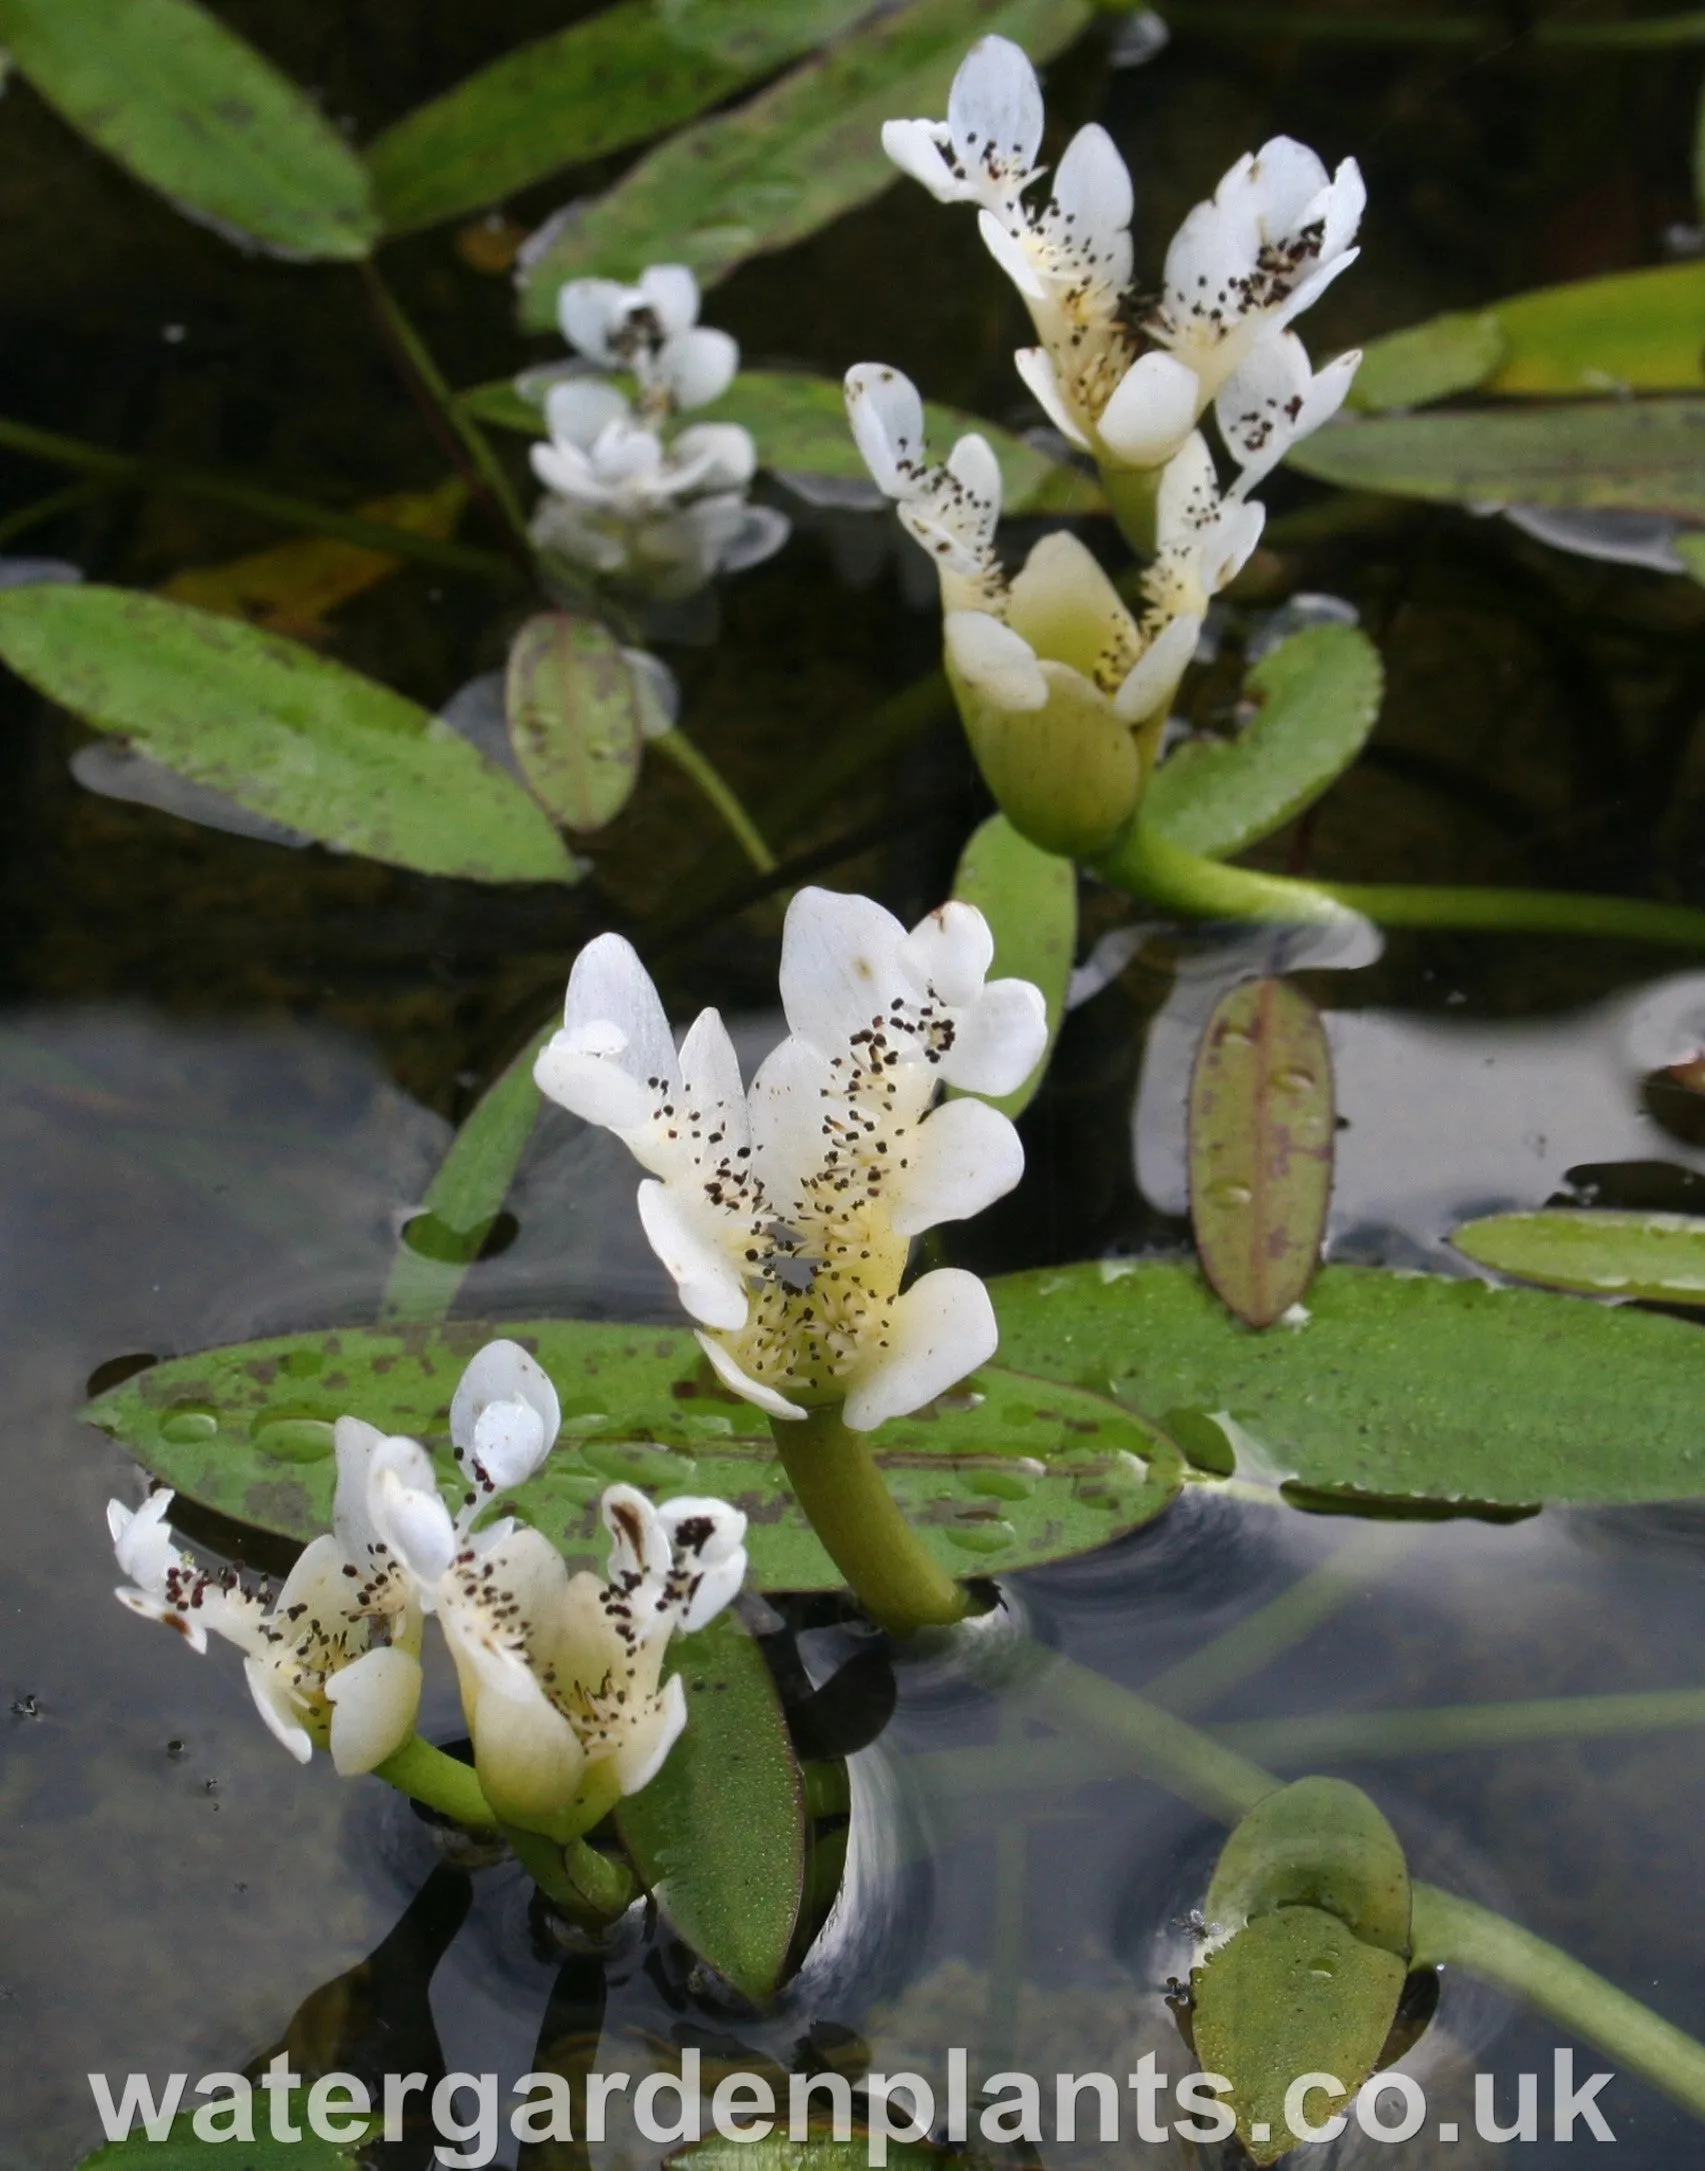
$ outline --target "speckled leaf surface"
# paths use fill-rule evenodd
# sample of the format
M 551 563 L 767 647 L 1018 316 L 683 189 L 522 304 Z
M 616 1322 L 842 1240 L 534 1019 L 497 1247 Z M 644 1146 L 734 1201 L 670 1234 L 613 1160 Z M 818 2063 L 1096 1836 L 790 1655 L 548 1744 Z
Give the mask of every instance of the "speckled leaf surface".
M 365 169 L 315 104 L 231 29 L 192 0 L 0 0 L 0 42 L 37 92 L 86 138 L 193 219 L 278 254 L 303 258 L 350 259 L 364 257 L 379 232 Z
M 1086 26 L 1091 12 L 1082 0 L 914 0 L 882 13 L 734 111 L 697 123 L 642 159 L 608 193 L 583 207 L 525 267 L 521 296 L 522 327 L 534 331 L 554 324 L 557 291 L 564 280 L 590 274 L 632 278 L 651 261 L 681 261 L 709 284 L 756 255 L 787 247 L 888 186 L 899 177 L 880 147 L 881 122 L 893 116 L 943 114 L 948 86 L 967 48 L 980 36 L 996 32 L 1019 42 L 1038 62 L 1057 52 Z
M 1303 1298 L 1318 1264 L 1332 1184 L 1335 1107 L 1331 1055 L 1320 1015 L 1302 989 L 1281 979 L 1263 978 L 1232 987 L 1213 1008 L 1198 1046 L 1189 1092 L 1190 1215 L 1203 1268 L 1222 1300 L 1252 1327 L 1269 1327 Z
M 137 1375 L 91 1404 L 86 1414 L 184 1495 L 224 1514 L 300 1540 L 328 1526 L 333 1486 L 332 1422 L 346 1412 L 431 1445 L 447 1483 L 449 1399 L 468 1359 L 497 1331 L 530 1348 L 557 1384 L 564 1408 L 564 1434 L 545 1471 L 511 1499 L 577 1566 L 595 1563 L 607 1546 L 595 1509 L 604 1486 L 625 1479 L 664 1499 L 687 1492 L 728 1498 L 749 1514 L 753 1585 L 773 1589 L 835 1589 L 841 1580 L 794 1504 L 762 1418 L 720 1387 L 686 1331 L 568 1321 L 487 1324 L 455 1321 L 288 1336 L 174 1360 Z M 1149 1520 L 1168 1504 L 1182 1479 L 1181 1457 L 1166 1438 L 1108 1398 L 993 1365 L 975 1376 L 977 1406 L 929 1411 L 885 1425 L 875 1437 L 878 1462 L 933 1555 L 956 1575 L 1005 1570 L 1087 1551 Z
M 0 657 L 33 686 L 100 730 L 120 735 L 149 757 L 197 783 L 214 786 L 247 808 L 347 851 L 426 873 L 492 881 L 571 881 L 575 864 L 542 809 L 519 785 L 453 731 L 392 690 L 285 638 L 215 614 L 114 587 L 65 585 L 20 587 L 0 596 Z
M 558 821 L 571 830 L 589 834 L 607 825 L 627 802 L 639 778 L 642 750 L 641 702 L 634 675 L 609 627 L 591 616 L 561 610 L 538 613 L 522 624 L 511 644 L 505 676 L 505 702 L 511 745 L 533 792 Z
M 1187 740 L 1157 769 L 1143 798 L 1143 817 L 1177 846 L 1206 858 L 1227 858 L 1264 838 L 1303 811 L 1358 757 L 1379 715 L 1384 671 L 1378 651 L 1363 633 L 1352 627 L 1323 625 L 1294 634 L 1256 665 L 1246 679 L 1245 694 L 1260 706 L 1232 740 Z
M 1490 1216 L 1464 1225 L 1452 1232 L 1452 1246 L 1477 1263 L 1521 1279 L 1583 1294 L 1705 1306 L 1705 1218 L 1675 1214 L 1600 1210 L 1550 1209 Z
M 1355 1267 L 1325 1267 L 1311 1285 L 1306 1324 L 1258 1333 L 1230 1317 L 1193 1266 L 1106 1261 L 1009 1277 L 993 1285 L 1005 1364 L 1054 1374 L 1184 1430 L 1224 1412 L 1250 1437 L 1243 1445 L 1274 1476 L 1329 1496 L 1505 1506 L 1674 1499 L 1705 1495 L 1705 1344 L 1687 1321 L 1471 1281 Z
M 764 1999 L 778 1984 L 797 1924 L 805 1876 L 806 1844 L 803 1785 L 773 1676 L 756 1642 L 737 1616 L 726 1611 L 704 1630 L 671 1641 L 669 1670 L 682 1678 L 689 1716 L 685 1731 L 651 1784 L 619 1804 L 616 1817 L 622 1840 L 644 1883 L 681 1937 L 748 1998 Z

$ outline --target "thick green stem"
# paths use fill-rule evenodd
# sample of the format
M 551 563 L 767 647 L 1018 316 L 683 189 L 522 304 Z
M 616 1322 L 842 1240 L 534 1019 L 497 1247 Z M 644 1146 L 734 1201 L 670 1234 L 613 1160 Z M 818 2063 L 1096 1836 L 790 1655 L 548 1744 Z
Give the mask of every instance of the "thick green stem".
M 1542 1740 L 1598 1738 L 1705 1726 L 1705 1689 L 1682 1689 L 1373 1712 L 1344 1712 L 1239 1722 L 1213 1728 L 1215 1737 L 1247 1754 L 1268 1757 L 1286 1769 L 1374 1758 L 1436 1755 L 1506 1747 Z
M 495 1831 L 500 1822 L 487 1801 L 473 1769 L 416 1735 L 376 1768 L 375 1774 L 413 1799 L 469 1828 Z
M 1123 538 L 1141 558 L 1151 558 L 1155 553 L 1158 488 L 1163 469 L 1129 469 L 1102 463 L 1099 467 L 1099 479 Z
M 812 1411 L 804 1420 L 772 1419 L 772 1431 L 785 1470 L 804 1514 L 857 1599 L 880 1626 L 901 1638 L 927 1626 L 952 1624 L 968 1611 L 965 1592 L 931 1557 L 888 1490 L 872 1454 L 868 1436 L 848 1429 L 837 1406 Z
M 1643 941 L 1670 947 L 1705 950 L 1705 911 L 1649 901 L 1570 892 L 1451 886 L 1341 884 L 1299 880 L 1203 859 L 1180 848 L 1139 819 L 1095 870 L 1101 877 L 1152 904 L 1193 917 L 1297 925 L 1335 923 L 1357 913 L 1384 926 L 1505 932 L 1574 934 Z
M 677 728 L 651 742 L 659 752 L 674 761 L 718 814 L 755 870 L 763 876 L 772 873 L 778 863 L 748 811 L 704 753 Z
M 602 1927 L 623 1914 L 634 1898 L 638 1887 L 632 1873 L 577 1837 L 565 1845 L 523 1828 L 505 1826 L 505 1834 L 518 1859 L 545 1895 L 571 1919 L 588 1927 Z

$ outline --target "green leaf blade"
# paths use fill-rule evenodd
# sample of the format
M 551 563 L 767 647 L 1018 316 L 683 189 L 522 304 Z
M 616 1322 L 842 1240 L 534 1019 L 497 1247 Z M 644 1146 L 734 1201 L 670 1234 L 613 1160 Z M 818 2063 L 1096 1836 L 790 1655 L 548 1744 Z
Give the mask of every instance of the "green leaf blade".
M 532 791 L 560 824 L 582 834 L 602 829 L 621 811 L 638 783 L 643 746 L 640 701 L 633 674 L 611 630 L 594 618 L 564 611 L 548 611 L 527 619 L 512 641 L 506 672 L 505 699 L 511 744 Z
M 123 735 L 152 759 L 267 816 L 346 850 L 425 873 L 495 881 L 571 881 L 575 865 L 543 811 L 517 784 L 436 719 L 389 689 L 282 637 L 232 619 L 140 594 L 90 585 L 21 588 L 0 597 L 0 657 L 33 686 L 100 730 Z
M 1220 859 L 1245 850 L 1294 819 L 1356 760 L 1377 722 L 1383 690 L 1383 668 L 1378 651 L 1359 629 L 1341 626 L 1307 628 L 1284 641 L 1249 672 L 1246 689 L 1261 705 L 1238 739 L 1224 742 L 1192 741 L 1181 746 L 1157 769 L 1143 797 L 1142 818 L 1158 827 L 1171 842 L 1201 857 Z
M 1042 991 L 1048 1017 L 1048 1038 L 1044 1052 L 1026 1083 L 1005 1096 L 983 1096 L 1012 1119 L 1022 1113 L 1044 1081 L 1065 1012 L 1077 937 L 1077 881 L 1074 863 L 1030 844 L 998 813 L 981 824 L 963 850 L 954 884 L 953 896 L 981 910 L 996 941 L 990 978 L 1016 977 L 1030 982 Z
M 0 0 L 0 41 L 41 96 L 90 141 L 190 217 L 279 254 L 306 259 L 355 260 L 367 256 L 379 231 L 364 167 L 317 108 L 262 56 L 193 0 Z
M 672 1668 L 684 1682 L 688 1725 L 654 1780 L 618 1806 L 616 1825 L 642 1880 L 685 1941 L 750 1999 L 765 1999 L 778 1986 L 798 1922 L 807 1862 L 803 1785 L 773 1678 L 758 1645 L 736 1615 L 727 1611 L 702 1630 L 671 1644 Z
M 1705 1306 L 1705 1219 L 1674 1214 L 1594 1210 L 1548 1209 L 1484 1217 L 1457 1228 L 1450 1239 L 1455 1249 L 1482 1266 L 1555 1289 L 1590 1295 Z
M 1199 1045 L 1189 1093 L 1190 1214 L 1204 1271 L 1226 1305 L 1250 1327 L 1269 1328 L 1303 1298 L 1318 1264 L 1332 1185 L 1335 1109 L 1331 1055 L 1320 1015 L 1301 989 L 1279 979 L 1257 979 L 1231 989 L 1213 1009 Z
M 756 255 L 784 248 L 887 187 L 897 174 L 880 148 L 880 123 L 894 115 L 940 113 L 956 66 L 977 37 L 994 31 L 1014 39 L 1039 61 L 1057 52 L 1087 25 L 1090 11 L 1082 0 L 912 0 L 910 5 L 883 13 L 734 112 L 695 124 L 649 155 L 534 259 L 523 277 L 521 315 L 525 329 L 549 328 L 562 281 L 592 273 L 633 278 L 651 261 L 683 261 L 708 285 Z

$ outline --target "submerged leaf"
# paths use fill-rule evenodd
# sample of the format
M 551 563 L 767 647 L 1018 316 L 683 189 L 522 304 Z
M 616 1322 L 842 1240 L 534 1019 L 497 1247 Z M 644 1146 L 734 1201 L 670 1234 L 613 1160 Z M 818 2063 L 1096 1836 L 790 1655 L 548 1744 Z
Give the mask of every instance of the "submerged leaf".
M 724 1612 L 704 1630 L 671 1643 L 670 1656 L 686 1690 L 688 1726 L 651 1783 L 617 1807 L 617 1828 L 642 1880 L 687 1944 L 749 1999 L 769 1997 L 779 1983 L 799 1917 L 806 1863 L 805 1805 L 801 1778 L 773 1677 L 756 1641 L 736 1615 Z
M 510 742 L 531 789 L 561 825 L 588 834 L 606 826 L 628 801 L 639 779 L 643 742 L 641 689 L 614 635 L 599 619 L 564 611 L 548 611 L 526 620 L 511 645 L 504 686 Z
M 952 78 L 970 43 L 990 32 L 1010 37 L 1041 61 L 1068 44 L 1091 19 L 1085 0 L 911 0 L 884 11 L 738 109 L 689 127 L 635 165 L 609 192 L 584 207 L 532 258 L 523 274 L 521 312 L 524 329 L 550 328 L 561 282 L 590 273 L 633 278 L 651 261 L 684 261 L 707 285 L 755 255 L 785 248 L 886 187 L 899 177 L 880 146 L 881 123 L 894 115 L 940 113 Z
M 1318 1264 L 1332 1182 L 1335 1109 L 1330 1051 L 1320 1016 L 1305 994 L 1290 982 L 1268 978 L 1244 983 L 1224 995 L 1208 1019 L 1196 1056 L 1189 1096 L 1190 1214 L 1205 1273 L 1228 1307 L 1252 1327 L 1269 1327 L 1303 1298 Z
M 1007 1096 L 984 1096 L 1010 1117 L 1018 1116 L 1042 1086 L 1062 1022 L 1077 942 L 1077 878 L 1074 864 L 1027 842 L 1000 813 L 989 817 L 966 842 L 955 879 L 953 896 L 978 908 L 990 925 L 996 943 L 989 976 L 1027 979 L 1041 990 L 1047 1008 L 1048 1040 L 1044 1054 L 1025 1083 Z
M 1142 801 L 1142 818 L 1183 849 L 1206 858 L 1228 858 L 1273 833 L 1315 801 L 1357 758 L 1377 720 L 1384 686 L 1380 655 L 1363 632 L 1349 626 L 1318 626 L 1292 634 L 1253 668 L 1245 688 L 1260 704 L 1251 720 L 1232 741 L 1194 739 L 1177 748 L 1154 773 Z
M 378 232 L 364 167 L 329 122 L 302 92 L 241 38 L 193 0 L 0 0 L 0 43 L 40 95 L 73 127 L 189 217 L 272 252 L 300 258 L 354 259 L 366 256 Z
M 1464 1224 L 1452 1233 L 1452 1245 L 1477 1263 L 1521 1279 L 1584 1294 L 1705 1306 L 1705 1219 L 1672 1213 L 1548 1209 L 1495 1215 Z
M 1328 425 L 1287 456 L 1301 473 L 1354 489 L 1495 508 L 1508 504 L 1571 507 L 1625 507 L 1705 520 L 1705 399 L 1673 398 L 1363 418 Z
M 187 1497 L 253 1525 L 304 1541 L 328 1525 L 333 1487 L 332 1424 L 344 1413 L 429 1442 L 447 1480 L 449 1396 L 466 1363 L 496 1329 L 460 1319 L 440 1325 L 345 1329 L 283 1337 L 173 1360 L 136 1375 L 90 1405 L 87 1415 Z M 732 1499 L 750 1515 L 751 1584 L 760 1589 L 836 1589 L 842 1580 L 796 1506 L 761 1414 L 721 1389 L 687 1331 L 575 1321 L 504 1323 L 501 1331 L 535 1353 L 563 1397 L 563 1439 L 539 1476 L 513 1495 L 516 1508 L 578 1565 L 593 1565 L 608 1550 L 596 1503 L 609 1482 L 628 1481 L 663 1499 L 689 1493 Z M 1159 1515 L 1182 1483 L 1182 1460 L 1168 1439 L 1102 1396 L 992 1366 L 976 1374 L 966 1393 L 884 1426 L 871 1438 L 879 1466 L 931 1553 L 955 1574 L 1003 1571 L 1088 1551 Z
M 144 754 L 197 783 L 213 786 L 252 811 L 345 850 L 423 872 L 495 881 L 571 881 L 575 866 L 541 808 L 511 779 L 453 732 L 397 693 L 277 635 L 165 600 L 106 587 L 43 586 L 0 593 L 0 657 L 37 689 L 102 731 L 122 734 Z

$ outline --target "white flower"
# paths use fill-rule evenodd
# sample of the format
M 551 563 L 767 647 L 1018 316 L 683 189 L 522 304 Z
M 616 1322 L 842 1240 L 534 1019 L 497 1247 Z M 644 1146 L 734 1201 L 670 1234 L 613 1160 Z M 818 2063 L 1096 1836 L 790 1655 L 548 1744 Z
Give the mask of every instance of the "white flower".
M 1284 330 L 1259 339 L 1221 389 L 1215 403 L 1215 416 L 1224 442 L 1242 468 L 1237 490 L 1246 494 L 1300 441 L 1332 417 L 1342 405 L 1362 356 L 1352 349 L 1315 373 L 1300 339 Z
M 985 982 L 994 946 L 981 914 L 949 902 L 910 932 L 873 901 L 805 888 L 788 910 L 779 982 L 790 1034 L 763 1063 L 747 1091 L 719 1015 L 702 1012 L 676 1053 L 658 994 L 628 943 L 605 934 L 580 953 L 569 982 L 564 1023 L 535 1066 L 540 1089 L 587 1120 L 611 1128 L 650 1173 L 637 1202 L 648 1238 L 676 1282 L 710 1362 L 729 1386 L 776 1417 L 800 1418 L 812 1407 L 844 1401 L 846 1423 L 862 1431 L 922 1405 L 993 1354 L 997 1333 L 986 1292 L 973 1274 L 938 1268 L 901 1291 L 912 1238 L 939 1223 L 972 1215 L 1012 1188 L 1022 1174 L 1022 1149 L 1008 1119 L 975 1098 L 931 1106 L 942 1083 L 994 1095 L 1014 1090 L 1039 1061 L 1047 1037 L 1042 997 L 1025 981 Z
M 642 403 L 648 410 L 664 413 L 711 403 L 726 391 L 738 367 L 738 345 L 726 331 L 697 326 L 700 292 L 692 272 L 684 266 L 667 265 L 648 268 L 634 287 L 595 277 L 565 283 L 558 296 L 558 318 L 565 339 L 587 359 L 603 367 L 631 369 L 639 385 Z
M 720 1500 L 680 1498 L 658 1508 L 631 1487 L 616 1484 L 604 1493 L 601 1512 L 612 1541 L 607 1577 L 568 1573 L 561 1556 L 536 1530 L 518 1528 L 490 1549 L 467 1552 L 456 1562 L 440 1594 L 439 1616 L 454 1654 L 481 1787 L 500 1816 L 522 1823 L 550 1819 L 582 1800 L 595 1812 L 609 1796 L 635 1794 L 655 1776 L 687 1720 L 680 1676 L 659 1682 L 669 1636 L 703 1628 L 736 1594 L 744 1577 L 746 1517 Z
M 1151 714 L 1169 703 L 1195 647 L 1211 599 L 1235 579 L 1256 547 L 1264 524 L 1265 508 L 1241 496 L 1243 482 L 1221 495 L 1209 446 L 1194 433 L 1163 472 L 1156 501 L 1157 556 L 1143 577 L 1148 609 L 1144 622 L 1146 652 L 1119 696 L 1128 714 Z
M 843 385 L 854 438 L 878 486 L 897 503 L 900 521 L 937 564 L 947 608 L 987 599 L 999 586 L 1000 576 L 994 546 L 1003 497 L 999 464 L 984 438 L 972 433 L 957 440 L 944 466 L 931 467 L 926 456 L 924 407 L 915 386 L 902 373 L 883 364 L 865 363 L 848 370 Z

